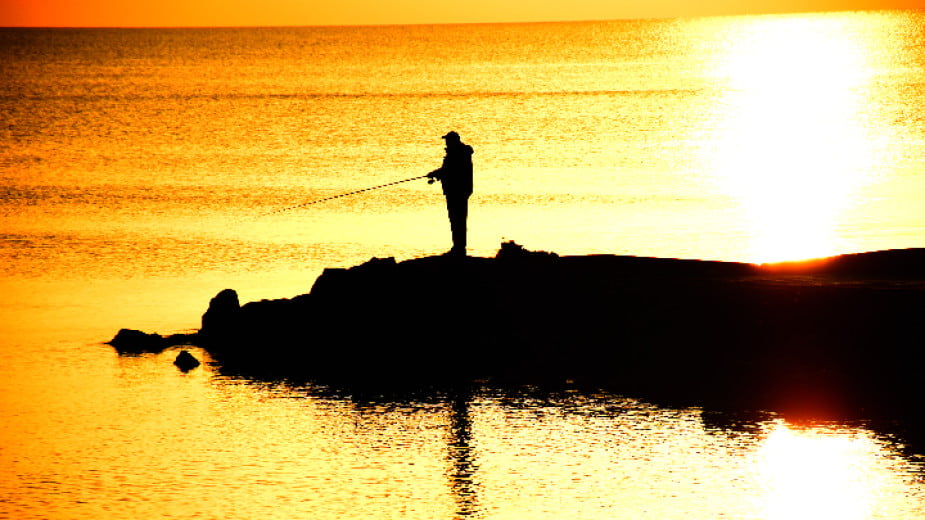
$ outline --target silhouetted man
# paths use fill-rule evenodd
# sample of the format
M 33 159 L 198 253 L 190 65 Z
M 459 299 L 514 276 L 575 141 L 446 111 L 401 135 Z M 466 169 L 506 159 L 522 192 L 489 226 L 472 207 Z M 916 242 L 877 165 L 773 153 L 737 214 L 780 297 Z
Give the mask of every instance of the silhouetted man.
M 467 230 L 466 225 L 468 210 L 468 199 L 473 190 L 473 184 L 472 147 L 463 143 L 458 133 L 453 130 L 441 137 L 446 141 L 446 153 L 441 167 L 431 172 L 427 175 L 431 184 L 434 179 L 441 181 L 443 193 L 445 195 L 452 236 L 453 246 L 449 254 L 456 256 L 466 256 Z

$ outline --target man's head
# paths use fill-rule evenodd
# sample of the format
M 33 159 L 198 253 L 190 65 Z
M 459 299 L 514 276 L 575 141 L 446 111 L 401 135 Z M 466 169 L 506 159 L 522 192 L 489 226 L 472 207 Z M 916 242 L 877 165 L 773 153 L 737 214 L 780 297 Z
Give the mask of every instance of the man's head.
M 457 142 L 455 143 L 462 142 L 458 133 L 454 131 L 450 131 L 445 135 L 441 137 L 448 143 L 447 144 Z

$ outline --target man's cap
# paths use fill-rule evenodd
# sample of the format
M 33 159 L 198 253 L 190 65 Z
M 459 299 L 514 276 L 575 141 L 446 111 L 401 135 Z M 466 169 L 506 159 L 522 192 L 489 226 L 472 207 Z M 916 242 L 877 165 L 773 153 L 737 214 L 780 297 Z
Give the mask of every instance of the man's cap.
M 443 139 L 448 140 L 460 140 L 460 137 L 458 133 L 454 131 L 449 131 L 446 135 L 442 136 Z

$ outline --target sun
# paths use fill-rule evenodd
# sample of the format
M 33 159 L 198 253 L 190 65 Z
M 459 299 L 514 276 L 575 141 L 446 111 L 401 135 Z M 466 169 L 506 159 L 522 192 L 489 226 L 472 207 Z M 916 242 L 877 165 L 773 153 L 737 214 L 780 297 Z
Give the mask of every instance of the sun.
M 726 93 L 721 103 L 715 154 L 722 188 L 740 202 L 746 216 L 751 260 L 760 262 L 803 259 L 838 253 L 838 219 L 852 206 L 853 198 L 872 170 L 873 148 L 867 130 L 862 126 L 863 92 L 873 73 L 867 61 L 867 42 L 852 30 L 852 18 L 830 17 L 776 17 L 756 19 L 729 38 L 729 46 L 718 69 Z

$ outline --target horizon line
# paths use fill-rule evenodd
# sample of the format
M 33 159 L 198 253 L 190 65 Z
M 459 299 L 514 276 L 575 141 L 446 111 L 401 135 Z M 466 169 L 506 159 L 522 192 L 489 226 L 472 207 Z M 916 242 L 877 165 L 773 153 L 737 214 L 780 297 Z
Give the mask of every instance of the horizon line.
M 842 9 L 774 12 L 709 14 L 692 16 L 658 16 L 638 18 L 612 18 L 588 19 L 499 21 L 467 22 L 420 22 L 372 23 L 293 24 L 221 25 L 0 25 L 0 29 L 151 29 L 216 29 L 305 28 L 367 28 L 441 26 L 513 25 L 584 23 L 643 22 L 740 17 L 794 16 L 819 14 L 874 13 L 906 12 L 925 13 L 925 8 L 916 8 L 912 9 Z

